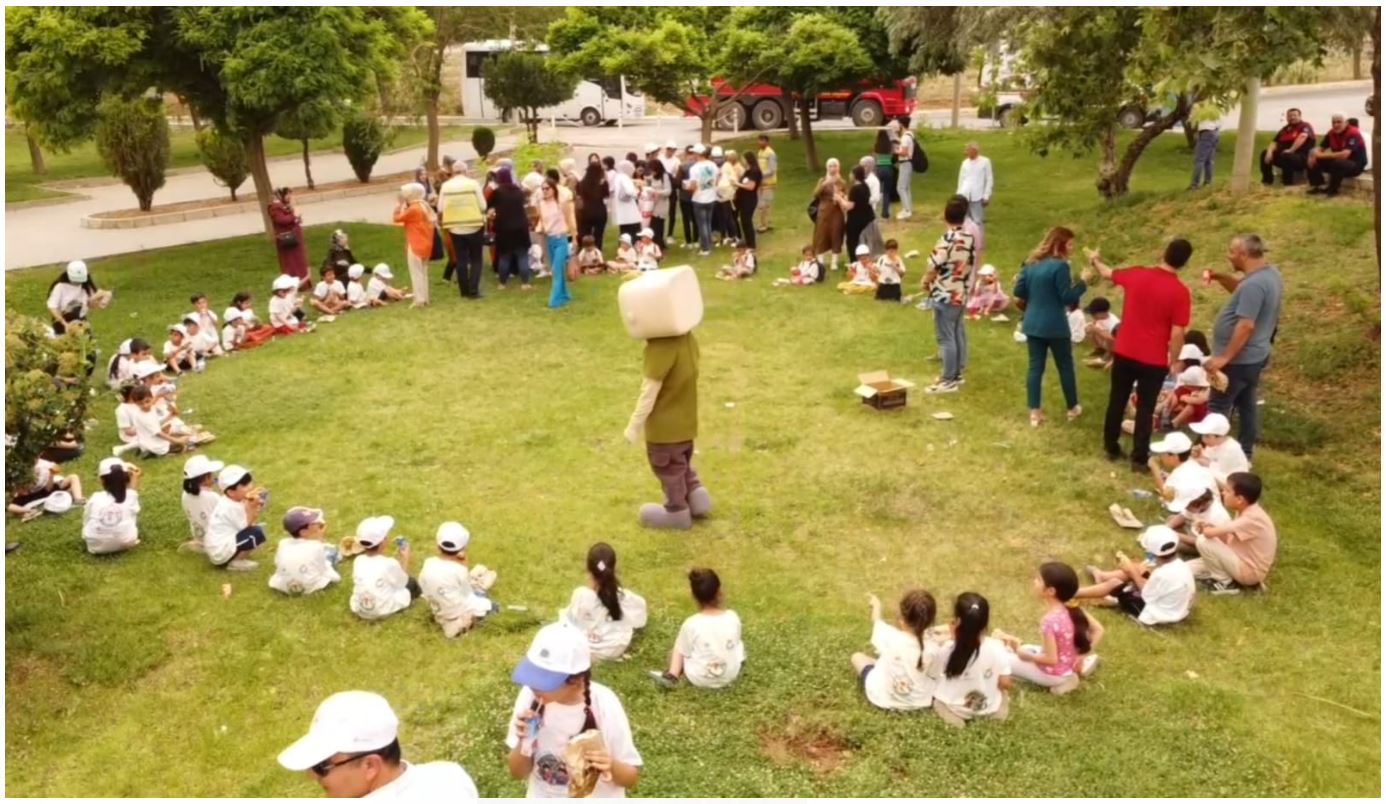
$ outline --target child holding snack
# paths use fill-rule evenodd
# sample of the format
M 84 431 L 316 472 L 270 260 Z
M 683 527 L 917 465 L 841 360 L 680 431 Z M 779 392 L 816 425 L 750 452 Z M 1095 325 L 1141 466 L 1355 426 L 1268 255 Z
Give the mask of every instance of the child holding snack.
M 335 266 L 329 265 L 322 269 L 322 280 L 316 285 L 310 298 L 310 305 L 325 317 L 335 316 L 349 309 L 346 287 L 337 278 L 337 270 Z
M 1133 561 L 1119 550 L 1116 555 L 1119 568 L 1111 572 L 1088 567 L 1094 585 L 1079 588 L 1074 599 L 1096 599 L 1107 605 L 1117 607 L 1146 625 L 1157 625 L 1180 622 L 1187 617 L 1195 597 L 1196 584 L 1191 568 L 1177 556 L 1181 536 L 1165 525 L 1153 525 L 1141 533 L 1140 545 L 1153 559 L 1153 565 Z
M 102 488 L 87 499 L 84 511 L 82 536 L 89 554 L 99 555 L 125 551 L 139 544 L 137 518 L 140 509 L 138 487 L 141 474 L 139 468 L 112 456 L 102 460 L 98 468 L 98 475 Z
M 443 522 L 435 535 L 440 555 L 425 559 L 418 578 L 423 597 L 429 605 L 438 624 L 447 638 L 453 638 L 467 630 L 479 619 L 496 610 L 496 606 L 484 595 L 495 582 L 495 573 L 480 565 L 470 570 L 467 561 L 467 548 L 471 539 L 468 530 L 458 522 Z
M 190 457 L 184 464 L 182 487 L 182 507 L 189 524 L 191 538 L 178 547 L 180 551 L 205 553 L 204 539 L 213 511 L 222 497 L 216 490 L 216 474 L 226 466 L 223 462 L 213 460 L 204 455 L 198 454 Z
M 936 606 L 933 596 L 925 590 L 915 589 L 906 593 L 899 602 L 897 623 L 893 626 L 881 619 L 882 609 L 880 600 L 874 595 L 868 595 L 873 625 L 871 640 L 880 658 L 863 653 L 855 653 L 851 659 L 854 670 L 869 702 L 880 709 L 900 711 L 927 709 L 932 705 L 935 681 L 927 673 L 939 654 L 940 644 L 927 635 L 934 621 Z
M 171 373 L 177 375 L 185 371 L 192 371 L 199 365 L 195 354 L 193 341 L 189 336 L 187 329 L 182 324 L 171 324 L 168 328 L 168 338 L 163 346 L 162 352 L 164 359 L 164 364 Z
M 196 315 L 199 324 L 200 350 L 207 357 L 222 356 L 223 350 L 218 336 L 219 324 L 217 316 L 210 310 L 208 297 L 200 292 L 189 299 L 194 306 L 194 312 L 189 315 Z
M 272 281 L 272 295 L 268 305 L 270 325 L 276 335 L 289 335 L 309 330 L 300 320 L 301 305 L 297 297 L 298 280 L 289 274 L 281 274 Z
M 885 243 L 884 248 L 885 253 L 876 261 L 877 277 L 875 300 L 901 302 L 901 281 L 907 270 L 903 260 L 900 256 L 898 242 L 892 239 Z
M 636 630 L 644 627 L 647 619 L 646 601 L 639 595 L 621 587 L 616 572 L 616 553 L 610 545 L 600 542 L 590 547 L 586 561 L 588 583 L 574 590 L 563 618 L 574 626 L 587 637 L 592 655 L 599 659 L 618 659 L 624 655 Z
M 356 541 L 365 551 L 354 559 L 353 574 L 353 588 L 349 603 L 350 610 L 364 620 L 379 620 L 406 608 L 421 594 L 420 586 L 407 572 L 410 561 L 410 548 L 403 536 L 396 539 L 396 558 L 385 555 L 381 552 L 394 526 L 394 518 L 389 516 L 376 516 L 363 519 L 356 529 Z
M 577 256 L 577 264 L 582 273 L 588 275 L 596 275 L 605 272 L 606 264 L 601 251 L 596 247 L 594 236 L 589 234 L 582 237 L 580 249 Z
M 338 558 L 337 550 L 325 542 L 326 523 L 322 510 L 296 506 L 289 509 L 283 517 L 282 524 L 289 537 L 279 541 L 275 557 L 276 570 L 267 583 L 270 588 L 288 595 L 305 595 L 313 593 L 341 580 L 334 566 Z
M 365 267 L 359 263 L 354 263 L 347 270 L 348 281 L 346 289 L 348 306 L 352 309 L 360 309 L 380 306 L 384 303 L 377 298 L 368 296 L 365 284 L 361 281 L 365 273 Z
M 659 246 L 654 240 L 654 231 L 648 228 L 644 228 L 639 233 L 639 241 L 635 246 L 637 256 L 636 263 L 637 270 L 643 271 L 656 270 L 663 257 L 663 253 Z
M 734 611 L 724 608 L 720 580 L 713 569 L 695 568 L 688 575 L 692 595 L 699 608 L 699 612 L 687 618 L 681 627 L 666 671 L 650 671 L 649 675 L 658 683 L 667 687 L 674 687 L 681 677 L 686 677 L 693 686 L 703 688 L 723 688 L 735 681 L 746 658 L 740 619 Z
M 875 259 L 871 254 L 868 246 L 863 244 L 856 247 L 856 260 L 848 267 L 848 280 L 838 284 L 837 289 L 841 292 L 848 295 L 858 295 L 875 292 L 877 273 Z
M 1217 481 L 1222 484 L 1232 473 L 1249 471 L 1249 462 L 1239 442 L 1229 436 L 1230 430 L 1230 421 L 1221 413 L 1209 413 L 1200 421 L 1190 425 L 1190 430 L 1199 435 L 1201 443 L 1193 447 L 1193 456 L 1200 464 L 1209 467 Z
M 270 340 L 274 334 L 274 328 L 270 325 L 260 323 L 253 310 L 253 295 L 247 291 L 241 291 L 234 295 L 232 304 L 223 315 L 223 320 L 229 324 L 233 319 L 233 309 L 236 313 L 234 317 L 239 321 L 240 332 L 236 340 L 236 348 L 241 349 L 252 348 Z
M 1069 565 L 1059 562 L 1045 562 L 1040 567 L 1032 585 L 1036 594 L 1048 606 L 1040 625 L 1042 645 L 1022 644 L 1018 638 L 997 630 L 993 635 L 1003 642 L 1012 654 L 1012 673 L 1021 679 L 1048 689 L 1052 694 L 1063 695 L 1077 688 L 1080 681 L 1080 663 L 1092 667 L 1097 657 L 1092 652 L 1104 633 L 1100 623 L 1083 611 L 1075 599 L 1079 587 L 1077 575 Z
M 823 268 L 813 252 L 813 247 L 809 245 L 801 249 L 801 261 L 791 269 L 789 278 L 776 278 L 772 284 L 776 286 L 789 285 L 812 285 L 822 280 Z
M 757 267 L 754 252 L 744 243 L 738 243 L 735 248 L 735 255 L 731 265 L 722 267 L 715 276 L 719 279 L 730 281 L 752 277 Z
M 258 563 L 249 559 L 250 554 L 267 540 L 262 525 L 255 522 L 269 499 L 268 490 L 252 485 L 253 479 L 249 470 L 237 465 L 228 465 L 219 472 L 218 479 L 224 494 L 216 503 L 208 522 L 203 542 L 206 556 L 213 566 L 234 571 L 249 571 L 258 568 Z

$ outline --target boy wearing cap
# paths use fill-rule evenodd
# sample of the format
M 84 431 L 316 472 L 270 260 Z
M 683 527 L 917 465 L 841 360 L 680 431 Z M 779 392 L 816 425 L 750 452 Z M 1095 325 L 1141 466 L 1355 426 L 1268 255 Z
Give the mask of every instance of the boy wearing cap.
M 347 691 L 333 694 L 323 701 L 316 711 L 308 733 L 279 754 L 278 760 L 285 769 L 298 772 L 311 771 L 318 783 L 331 798 L 371 798 L 411 804 L 435 804 L 446 801 L 475 800 L 480 798 L 474 782 L 459 764 L 446 761 L 415 764 L 404 761 L 398 737 L 398 718 L 384 698 L 376 693 L 361 691 Z
M 180 324 L 173 324 L 168 327 L 169 338 L 163 343 L 162 352 L 164 359 L 164 364 L 175 376 L 183 371 L 190 371 L 194 369 L 197 362 L 194 350 L 194 343 L 185 327 Z
M 375 268 L 366 286 L 366 298 L 373 300 L 378 300 L 382 303 L 394 302 L 411 297 L 411 293 L 393 287 L 390 283 L 394 277 L 389 265 L 380 262 Z
M 174 452 L 181 452 L 193 447 L 193 440 L 191 436 L 175 434 L 172 427 L 167 420 L 172 417 L 162 415 L 155 408 L 156 400 L 149 386 L 141 384 L 130 391 L 129 402 L 137 408 L 129 413 L 129 421 L 135 432 L 135 441 L 141 452 L 151 456 L 162 456 Z
M 1115 606 L 1149 626 L 1180 622 L 1188 616 L 1196 591 L 1194 575 L 1190 565 L 1178 558 L 1179 535 L 1168 527 L 1155 524 L 1144 531 L 1140 538 L 1141 547 L 1153 557 L 1153 566 L 1131 560 L 1121 552 L 1117 552 L 1118 570 L 1107 572 L 1090 566 L 1088 570 L 1094 581 L 1093 585 L 1080 588 L 1074 597 L 1078 599 L 1099 599 L 1106 605 Z
M 1197 579 L 1211 582 L 1213 595 L 1237 595 L 1243 587 L 1261 587 L 1274 562 L 1278 543 L 1276 528 L 1270 517 L 1258 503 L 1262 493 L 1262 482 L 1258 476 L 1250 472 L 1240 472 L 1229 475 L 1222 491 L 1223 503 L 1236 517 L 1226 525 L 1195 526 L 1194 531 L 1199 558 L 1190 561 L 1190 566 Z
M 640 271 L 656 270 L 663 257 L 663 253 L 659 246 L 654 240 L 654 231 L 649 228 L 644 228 L 639 233 L 640 241 L 635 245 L 636 257 L 636 269 Z
M 410 548 L 401 536 L 397 541 L 397 558 L 384 555 L 381 551 L 394 526 L 394 518 L 389 515 L 365 518 L 358 526 L 355 540 L 365 551 L 353 560 L 353 589 L 349 603 L 350 610 L 364 620 L 379 620 L 404 609 L 422 593 L 419 584 L 406 572 L 410 561 Z
M 876 285 L 877 271 L 874 257 L 866 244 L 859 244 L 856 249 L 855 254 L 856 260 L 848 266 L 848 279 L 838 284 L 837 289 L 841 292 L 848 295 L 858 295 L 875 292 Z
M 419 575 L 418 582 L 424 597 L 447 638 L 453 638 L 471 627 L 473 623 L 495 609 L 494 604 L 483 595 L 495 581 L 495 573 L 480 565 L 474 569 L 468 568 L 466 551 L 470 540 L 470 533 L 458 522 L 446 522 L 439 526 L 436 537 L 440 555 L 426 559 Z
M 358 309 L 381 306 L 383 303 L 378 298 L 369 296 L 366 288 L 361 281 L 365 273 L 365 267 L 357 262 L 348 268 L 347 299 L 348 305 L 353 309 Z
M 283 526 L 290 538 L 281 539 L 277 547 L 275 558 L 276 572 L 268 579 L 270 588 L 289 595 L 306 595 L 320 590 L 332 583 L 340 581 L 340 577 L 334 568 L 332 550 L 324 541 L 326 525 L 322 510 L 303 507 L 293 507 L 287 511 L 282 521 Z
M 137 491 L 141 474 L 139 468 L 113 457 L 101 460 L 98 469 L 98 476 L 103 489 L 87 498 L 84 510 L 82 535 L 87 551 L 94 555 L 108 554 L 127 550 L 139 544 L 137 521 L 140 505 Z
M 1208 413 L 1201 421 L 1190 424 L 1190 429 L 1200 436 L 1201 444 L 1195 446 L 1193 450 L 1194 459 L 1211 470 L 1215 478 L 1222 484 L 1233 473 L 1250 471 L 1250 464 L 1239 442 L 1229 436 L 1230 424 L 1226 416 L 1220 413 Z
M 1182 478 L 1178 484 L 1172 484 L 1173 496 L 1166 506 L 1172 515 L 1165 524 L 1180 535 L 1181 547 L 1187 552 L 1193 552 L 1195 547 L 1193 526 L 1225 525 L 1232 519 L 1220 499 L 1220 492 L 1207 486 L 1201 478 Z
M 1150 444 L 1151 457 L 1148 464 L 1157 492 L 1167 502 L 1173 499 L 1175 487 L 1203 487 L 1216 491 L 1218 487 L 1216 480 L 1209 469 L 1192 459 L 1193 442 L 1188 436 L 1177 431 L 1167 435 L 1164 440 Z
M 255 523 L 268 499 L 268 491 L 252 485 L 252 474 L 245 468 L 238 465 L 228 465 L 217 476 L 224 492 L 213 509 L 204 538 L 205 554 L 212 565 L 234 571 L 249 571 L 258 567 L 258 563 L 248 558 L 252 551 L 265 542 L 266 538 L 263 527 Z
M 626 790 L 636 784 L 643 761 L 636 747 L 623 705 L 612 690 L 591 680 L 591 654 L 585 636 L 573 626 L 560 622 L 546 625 L 536 634 L 525 656 L 512 673 L 512 680 L 521 687 L 515 703 L 506 739 L 509 772 L 514 779 L 527 779 L 527 797 L 539 798 L 579 796 L 598 798 L 625 798 Z M 599 733 L 598 744 L 582 750 L 579 757 L 567 749 L 571 740 L 592 730 Z

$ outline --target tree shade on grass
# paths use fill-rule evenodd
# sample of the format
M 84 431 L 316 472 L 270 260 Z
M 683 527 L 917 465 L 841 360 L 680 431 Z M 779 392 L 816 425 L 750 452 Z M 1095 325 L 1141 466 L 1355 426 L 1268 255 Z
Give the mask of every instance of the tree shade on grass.
M 654 534 L 635 527 L 635 505 L 658 493 L 641 452 L 620 437 L 638 386 L 640 345 L 626 337 L 616 314 L 614 278 L 581 279 L 562 313 L 546 310 L 541 295 L 507 291 L 467 305 L 437 285 L 433 308 L 371 310 L 218 363 L 183 382 L 182 403 L 221 436 L 207 453 L 248 466 L 274 494 L 267 518 L 273 541 L 288 505 L 323 506 L 334 541 L 367 515 L 392 513 L 421 561 L 440 520 L 458 518 L 473 531 L 472 558 L 500 570 L 495 598 L 530 610 L 502 613 L 463 639 L 444 641 L 421 604 L 376 626 L 350 616 L 345 587 L 292 601 L 267 590 L 268 568 L 228 576 L 173 548 L 187 536 L 178 498 L 179 459 L 146 462 L 139 549 L 104 560 L 81 553 L 75 514 L 10 529 L 25 545 L 6 560 L 7 792 L 13 795 L 318 795 L 310 779 L 278 768 L 273 756 L 303 731 L 321 697 L 349 687 L 382 691 L 401 713 L 406 758 L 460 760 L 487 796 L 523 794 L 504 771 L 502 742 L 515 692 L 507 677 L 534 632 L 582 581 L 582 555 L 599 539 L 619 550 L 622 581 L 651 602 L 650 626 L 632 644 L 633 660 L 595 669 L 623 700 L 646 764 L 638 795 L 1378 795 L 1379 678 L 1379 349 L 1364 336 L 1377 317 L 1369 206 L 1349 198 L 1325 203 L 1278 189 L 1243 197 L 1185 193 L 1190 157 L 1177 135 L 1152 144 L 1131 197 L 1109 206 L 1094 196 L 1089 162 L 1034 158 L 1006 134 L 927 136 L 933 170 L 917 184 L 915 220 L 885 228 L 905 248 L 927 250 L 940 228 L 930 214 L 952 190 L 964 139 L 977 138 L 997 168 L 987 256 L 1006 278 L 1050 224 L 1069 224 L 1114 264 L 1149 263 L 1172 234 L 1191 238 L 1196 324 L 1207 330 L 1225 294 L 1196 284 L 1197 269 L 1219 266 L 1230 235 L 1254 229 L 1267 238 L 1287 279 L 1285 315 L 1263 391 L 1266 438 L 1255 459 L 1283 542 L 1269 595 L 1199 599 L 1190 622 L 1156 633 L 1104 612 L 1103 668 L 1075 694 L 1060 699 L 1022 687 L 1009 720 L 952 731 L 932 715 L 886 716 L 862 700 L 847 658 L 868 645 L 867 591 L 892 606 L 912 584 L 932 589 L 945 613 L 957 592 L 980 591 L 992 601 L 992 626 L 1031 636 L 1043 609 L 1029 591 L 1036 566 L 1053 556 L 1079 567 L 1135 546 L 1103 513 L 1117 499 L 1153 520 L 1155 506 L 1127 496 L 1140 479 L 1102 460 L 1099 431 L 1106 376 L 1085 369 L 1078 379 L 1087 415 L 1072 425 L 1027 426 L 1023 387 L 1024 355 L 1005 324 L 970 323 L 970 380 L 959 395 L 914 398 L 904 412 L 879 414 L 852 397 L 857 372 L 880 368 L 916 381 L 931 380 L 929 316 L 910 307 L 842 297 L 830 287 L 772 289 L 810 235 L 802 207 L 815 178 L 787 161 L 757 279 L 735 284 L 709 280 L 728 252 L 693 262 L 705 282 L 699 470 L 717 498 L 716 516 L 687 535 Z M 196 290 L 210 293 L 219 312 L 237 289 L 253 288 L 261 312 L 277 265 L 261 238 L 251 237 L 94 261 L 93 272 L 117 297 L 93 322 L 106 355 L 125 337 L 159 335 Z M 684 573 L 693 565 L 715 566 L 744 624 L 750 663 L 727 691 L 661 690 L 649 683 L 691 606 Z M 403 239 L 394 227 L 347 224 L 361 261 L 400 263 Z M 7 274 L 7 305 L 37 315 L 55 267 Z M 114 439 L 110 398 L 92 405 L 91 455 L 74 465 L 87 480 Z M 869 150 L 869 136 L 821 134 L 822 154 L 848 161 Z M 310 258 L 319 259 L 331 225 L 308 230 Z M 1045 391 L 1053 422 L 1062 403 L 1051 371 Z M 1233 144 L 1224 136 L 1218 163 L 1224 177 Z M 913 259 L 905 282 L 912 289 L 924 267 Z

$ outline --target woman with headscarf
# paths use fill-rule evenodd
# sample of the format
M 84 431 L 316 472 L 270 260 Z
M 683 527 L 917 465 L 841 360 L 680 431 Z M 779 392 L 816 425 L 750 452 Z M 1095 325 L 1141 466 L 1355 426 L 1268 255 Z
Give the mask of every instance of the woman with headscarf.
M 577 230 L 573 200 L 556 181 L 549 179 L 540 187 L 540 200 L 538 204 L 539 220 L 537 231 L 544 237 L 553 279 L 549 304 L 549 308 L 559 308 L 571 300 L 567 287 L 569 275 L 568 264 L 572 249 L 572 240 Z
M 671 214 L 670 206 L 673 202 L 674 188 L 673 183 L 663 163 L 659 159 L 655 158 L 646 161 L 646 183 L 653 193 L 654 199 L 654 207 L 651 217 L 650 226 L 654 234 L 653 239 L 662 253 L 666 250 L 665 236 L 666 232 L 666 222 Z
M 841 176 L 839 159 L 832 158 L 827 161 L 825 176 L 816 184 L 814 198 L 818 205 L 813 237 L 813 250 L 820 263 L 824 263 L 830 254 L 830 269 L 837 271 L 838 255 L 843 249 L 845 229 L 845 217 L 843 205 L 846 201 L 846 187 Z
M 90 277 L 87 266 L 83 260 L 75 260 L 68 263 L 64 272 L 50 284 L 47 307 L 53 320 L 52 328 L 55 335 L 66 334 L 68 324 L 75 322 L 86 322 L 91 305 L 103 306 L 103 299 L 110 297 L 108 292 L 98 290 L 94 280 Z
M 638 203 L 638 192 L 633 179 L 636 165 L 628 160 L 622 160 L 615 167 L 615 183 L 611 188 L 614 218 L 620 234 L 628 234 L 634 243 L 643 224 Z
M 310 286 L 310 278 L 308 268 L 308 259 L 301 226 L 301 217 L 293 206 L 291 188 L 282 187 L 275 190 L 273 194 L 274 200 L 268 205 L 268 213 L 272 224 L 278 260 L 282 274 L 293 276 L 299 280 L 301 290 Z
M 589 162 L 584 175 L 577 185 L 576 195 L 579 200 L 578 215 L 578 230 L 579 238 L 591 235 L 598 250 L 602 249 L 603 238 L 608 219 L 607 201 L 610 193 L 604 169 L 599 161 Z
M 347 233 L 340 228 L 332 232 L 328 251 L 321 267 L 333 266 L 338 277 L 345 277 L 350 266 L 359 262 L 349 247 L 349 239 Z
M 393 217 L 395 223 L 404 227 L 406 261 L 410 275 L 413 295 L 412 307 L 428 306 L 429 302 L 427 260 L 433 249 L 436 215 L 426 201 L 427 189 L 423 183 L 413 182 L 403 186 Z
M 875 217 L 870 201 L 870 189 L 866 182 L 867 174 L 863 165 L 857 165 L 852 171 L 853 183 L 845 198 L 839 202 L 845 214 L 845 230 L 847 254 L 855 257 L 858 244 L 864 242 L 864 236 L 870 225 L 874 223 Z M 872 254 L 879 255 L 883 250 L 880 243 L 866 242 Z M 874 238 L 879 242 L 879 234 Z
M 743 155 L 745 167 L 738 180 L 733 200 L 742 238 L 740 242 L 752 250 L 756 249 L 756 232 L 753 219 L 759 200 L 759 191 L 763 176 L 756 152 L 748 149 Z
M 877 131 L 873 148 L 874 172 L 879 184 L 881 197 L 880 217 L 886 220 L 890 219 L 890 204 L 895 198 L 895 189 L 897 181 L 895 169 L 895 151 L 896 145 L 892 140 L 890 131 L 886 126 Z
M 528 254 L 530 243 L 530 226 L 527 208 L 527 195 L 524 189 L 515 183 L 511 168 L 501 168 L 496 171 L 497 185 L 488 202 L 488 217 L 494 222 L 496 259 L 500 288 L 504 290 L 511 275 L 519 274 L 523 290 L 531 287 L 531 271 Z
M 873 155 L 866 155 L 859 160 L 859 164 L 865 171 L 866 175 L 865 182 L 870 192 L 870 203 L 875 216 L 879 220 L 881 216 L 882 194 L 882 185 L 876 171 L 876 163 Z

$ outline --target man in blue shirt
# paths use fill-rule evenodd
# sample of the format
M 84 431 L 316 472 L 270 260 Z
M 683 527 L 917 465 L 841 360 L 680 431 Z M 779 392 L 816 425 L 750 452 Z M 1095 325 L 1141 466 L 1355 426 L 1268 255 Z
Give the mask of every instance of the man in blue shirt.
M 1348 125 L 1343 114 L 1333 114 L 1331 130 L 1324 136 L 1319 146 L 1309 154 L 1307 164 L 1311 194 L 1337 195 L 1343 178 L 1360 175 L 1366 167 L 1367 156 L 1364 138 L 1356 127 Z M 1323 188 L 1325 172 L 1329 176 L 1327 189 Z

